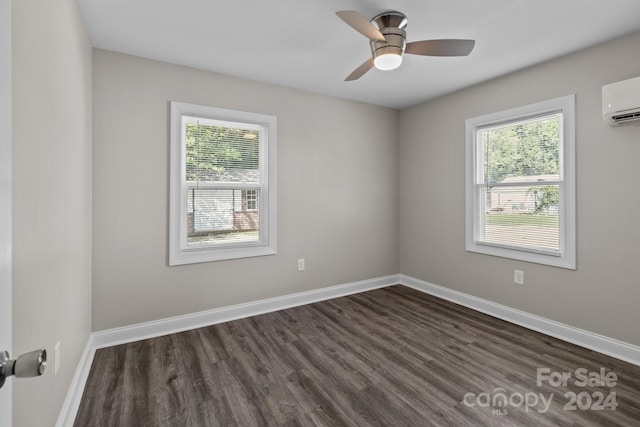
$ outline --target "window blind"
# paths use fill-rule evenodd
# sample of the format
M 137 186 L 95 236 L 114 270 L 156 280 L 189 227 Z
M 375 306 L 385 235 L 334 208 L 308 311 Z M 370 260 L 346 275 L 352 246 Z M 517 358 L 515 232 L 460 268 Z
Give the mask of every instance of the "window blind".
M 185 155 L 184 180 L 186 189 L 187 233 L 187 243 L 189 247 L 253 242 L 259 240 L 260 226 L 260 196 L 262 185 L 261 155 L 260 150 L 261 133 L 258 127 L 245 124 L 191 117 L 185 117 L 184 133 Z
M 560 202 L 562 183 L 561 158 L 562 113 L 555 113 L 479 128 L 476 136 L 478 157 L 477 195 L 476 240 L 481 243 L 560 254 Z

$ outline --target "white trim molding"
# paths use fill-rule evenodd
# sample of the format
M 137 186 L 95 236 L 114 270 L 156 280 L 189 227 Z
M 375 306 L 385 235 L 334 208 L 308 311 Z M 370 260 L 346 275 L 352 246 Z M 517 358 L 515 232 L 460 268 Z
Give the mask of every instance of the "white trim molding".
M 77 366 L 55 426 L 58 427 L 72 427 L 74 423 L 81 401 L 83 393 L 90 371 L 96 350 L 92 333 L 90 334 Z
M 588 331 L 538 316 L 503 305 L 408 276 L 400 274 L 399 283 L 420 291 L 452 302 L 512 323 L 579 346 L 640 366 L 640 347 Z
M 12 355 L 12 206 L 12 0 L 0 0 L 0 295 L 0 351 L 7 351 Z M 12 418 L 13 380 L 8 380 L 0 391 L 0 425 L 12 425 Z
M 284 309 L 339 297 L 398 284 L 398 275 L 389 276 L 349 283 L 271 298 L 215 309 L 153 321 L 92 333 L 96 348 L 100 348 L 127 343 L 193 329 L 272 312 Z
M 512 323 L 580 346 L 640 366 L 640 347 L 547 319 L 464 293 L 401 274 L 397 274 L 276 297 L 138 324 L 95 332 L 90 335 L 77 367 L 55 427 L 72 427 L 77 413 L 96 350 L 102 348 L 118 345 L 253 316 L 372 290 L 400 284 Z

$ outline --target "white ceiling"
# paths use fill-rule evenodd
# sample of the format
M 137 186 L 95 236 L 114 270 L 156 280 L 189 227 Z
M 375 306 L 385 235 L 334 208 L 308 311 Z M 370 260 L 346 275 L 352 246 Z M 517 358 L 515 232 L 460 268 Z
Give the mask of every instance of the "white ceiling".
M 640 30 L 640 0 L 353 0 L 349 1 L 323 0 L 77 0 L 92 42 L 95 47 L 231 75 L 394 108 L 403 108 L 608 40 Z M 408 16 L 407 41 L 440 38 L 467 38 L 476 40 L 476 48 L 467 58 L 406 56 L 400 69 L 390 71 L 372 70 L 357 81 L 343 82 L 344 78 L 371 55 L 368 40 L 347 25 L 334 14 L 340 10 L 357 10 L 368 18 L 386 10 L 399 10 Z

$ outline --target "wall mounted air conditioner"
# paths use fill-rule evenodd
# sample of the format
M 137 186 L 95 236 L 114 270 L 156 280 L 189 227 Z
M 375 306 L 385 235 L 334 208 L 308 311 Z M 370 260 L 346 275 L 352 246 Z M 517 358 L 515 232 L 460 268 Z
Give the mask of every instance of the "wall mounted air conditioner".
M 640 120 L 640 77 L 639 77 L 605 85 L 602 88 L 602 103 L 603 119 L 611 126 L 616 126 L 633 121 Z

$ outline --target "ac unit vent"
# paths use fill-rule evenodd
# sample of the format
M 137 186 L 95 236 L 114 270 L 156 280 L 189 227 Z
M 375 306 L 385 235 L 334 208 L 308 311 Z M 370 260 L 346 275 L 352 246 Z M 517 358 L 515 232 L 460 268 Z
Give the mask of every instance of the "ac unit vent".
M 629 121 L 632 121 L 640 119 L 640 112 L 632 112 L 625 114 L 621 114 L 612 116 L 612 120 L 617 123 L 621 123 Z

